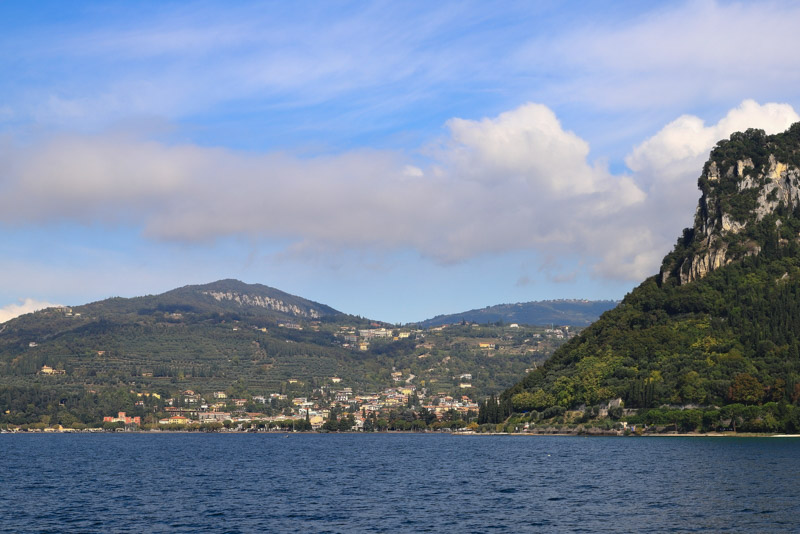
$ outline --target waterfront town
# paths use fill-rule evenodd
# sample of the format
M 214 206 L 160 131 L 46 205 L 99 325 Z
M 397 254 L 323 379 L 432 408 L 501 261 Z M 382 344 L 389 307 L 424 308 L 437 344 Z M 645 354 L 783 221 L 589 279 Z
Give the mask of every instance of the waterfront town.
M 206 395 L 188 389 L 173 398 L 161 399 L 157 393 L 137 393 L 142 399 L 136 403 L 150 413 L 144 416 L 129 416 L 124 412 L 104 417 L 104 428 L 127 430 L 152 429 L 214 429 L 262 431 L 277 430 L 329 430 L 342 431 L 447 429 L 467 425 L 467 421 L 476 417 L 479 405 L 466 395 L 455 398 L 449 395 L 428 395 L 411 384 L 388 388 L 376 393 L 354 394 L 351 387 L 338 387 L 342 379 L 330 377 L 331 386 L 324 386 L 316 389 L 313 396 L 289 398 L 286 394 L 272 393 L 244 398 L 231 398 L 223 391 L 216 391 Z M 462 378 L 469 380 L 469 374 Z

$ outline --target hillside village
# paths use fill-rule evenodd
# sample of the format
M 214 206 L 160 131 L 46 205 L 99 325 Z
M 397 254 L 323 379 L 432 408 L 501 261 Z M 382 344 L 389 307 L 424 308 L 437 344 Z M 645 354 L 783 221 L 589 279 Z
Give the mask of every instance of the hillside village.
M 441 391 L 428 378 L 429 387 L 419 387 L 413 383 L 419 376 L 392 368 L 391 379 L 393 386 L 374 391 L 361 391 L 345 385 L 340 377 L 329 377 L 303 397 L 292 392 L 310 391 L 300 379 L 286 380 L 285 393 L 274 392 L 231 398 L 226 391 L 216 391 L 203 395 L 190 389 L 165 400 L 155 393 L 137 393 L 137 406 L 165 416 L 160 418 L 151 415 L 131 417 L 122 412 L 116 416 L 104 416 L 104 423 L 122 423 L 117 428 L 135 429 L 139 426 L 174 430 L 214 426 L 232 430 L 284 430 L 288 429 L 353 431 L 376 430 L 416 430 L 427 428 L 451 430 L 464 427 L 476 419 L 479 408 L 478 402 L 465 392 L 474 392 L 472 372 L 464 372 L 451 377 L 453 391 Z M 437 345 L 432 342 L 424 343 L 425 335 L 436 338 L 448 329 L 457 331 L 466 327 L 473 332 L 481 332 L 481 324 L 444 325 L 422 330 L 375 328 L 359 329 L 353 326 L 340 326 L 337 335 L 343 347 L 366 352 L 371 342 L 397 341 L 410 338 L 419 339 L 423 348 L 432 349 Z M 567 327 L 544 327 L 523 342 L 532 344 L 524 352 L 542 351 L 551 344 L 557 345 L 576 334 Z M 492 352 L 511 349 L 514 345 L 512 336 L 506 335 L 498 339 L 477 338 L 470 344 L 488 358 Z M 280 323 L 278 327 L 300 330 L 304 327 L 297 323 Z M 520 331 L 520 325 L 512 323 L 506 327 L 509 331 Z M 310 328 L 319 328 L 319 323 L 311 323 Z

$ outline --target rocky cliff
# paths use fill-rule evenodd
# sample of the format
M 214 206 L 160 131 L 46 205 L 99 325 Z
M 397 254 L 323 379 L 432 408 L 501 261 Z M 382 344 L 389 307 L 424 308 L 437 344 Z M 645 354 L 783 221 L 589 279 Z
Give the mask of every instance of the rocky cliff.
M 201 292 L 205 295 L 209 295 L 219 302 L 226 301 L 231 301 L 243 306 L 259 307 L 301 317 L 316 319 L 320 318 L 321 314 L 313 308 L 304 308 L 297 305 L 289 304 L 279 299 L 260 295 L 253 295 L 229 291 L 215 291 L 210 290 Z
M 798 235 L 786 221 L 800 218 L 800 122 L 781 134 L 766 136 L 762 130 L 750 130 L 733 134 L 728 140 L 720 141 L 711 153 L 698 183 L 702 193 L 697 209 L 693 228 L 686 229 L 672 253 L 665 258 L 661 268 L 659 278 L 662 284 L 674 279 L 680 284 L 688 283 L 702 278 L 712 271 L 744 257 L 759 254 L 764 246 L 781 244 L 790 239 L 798 240 Z

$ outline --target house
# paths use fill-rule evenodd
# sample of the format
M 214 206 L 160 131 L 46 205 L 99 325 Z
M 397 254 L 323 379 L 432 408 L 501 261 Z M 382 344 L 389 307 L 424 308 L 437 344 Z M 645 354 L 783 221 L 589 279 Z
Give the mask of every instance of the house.
M 121 422 L 127 425 L 133 424 L 140 425 L 141 421 L 139 416 L 133 417 L 128 417 L 125 412 L 118 412 L 117 418 L 109 416 L 104 417 L 103 422 L 109 422 L 113 423 L 116 422 Z
M 191 408 L 179 407 L 166 407 L 164 410 L 170 415 L 193 415 L 197 413 L 196 409 Z
M 174 415 L 163 419 L 159 419 L 158 423 L 163 425 L 170 424 L 186 424 L 190 422 L 189 418 L 179 415 Z
M 375 329 L 365 329 L 359 330 L 359 334 L 362 338 L 366 339 L 381 338 L 388 338 L 392 336 L 392 331 L 385 328 L 377 328 Z
M 39 374 L 48 375 L 53 375 L 66 374 L 66 370 L 60 369 L 62 370 L 54 369 L 46 365 L 44 365 L 41 370 Z
M 227 394 L 223 391 L 217 391 L 213 393 L 213 398 L 218 399 L 227 399 Z
M 195 394 L 193 390 L 186 390 L 183 395 L 185 403 L 193 404 L 197 404 L 202 400 L 200 395 Z
M 231 420 L 231 414 L 227 412 L 215 411 L 211 411 L 209 412 L 202 412 L 198 414 L 198 418 L 200 422 L 221 422 L 227 420 Z
M 309 417 L 309 421 L 311 425 L 313 430 L 317 430 L 322 427 L 326 419 L 320 414 L 312 413 Z

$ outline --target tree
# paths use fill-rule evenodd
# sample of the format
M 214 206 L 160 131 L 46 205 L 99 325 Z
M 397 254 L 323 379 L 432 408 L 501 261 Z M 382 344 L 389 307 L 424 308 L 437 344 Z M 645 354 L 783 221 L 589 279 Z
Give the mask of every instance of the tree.
M 740 373 L 734 377 L 733 382 L 728 391 L 728 396 L 731 401 L 736 403 L 751 404 L 756 404 L 760 403 L 764 395 L 764 388 L 756 378 L 747 373 Z
M 326 431 L 331 432 L 337 432 L 340 430 L 339 425 L 339 421 L 334 418 L 330 418 L 324 422 L 321 428 Z
M 539 388 L 533 391 L 525 391 L 512 396 L 511 400 L 514 410 L 518 412 L 526 412 L 534 410 L 540 411 L 556 404 L 554 397 L 543 390 Z
M 346 432 L 351 431 L 355 424 L 355 420 L 352 414 L 350 414 L 344 417 L 339 421 L 338 428 L 339 431 Z

